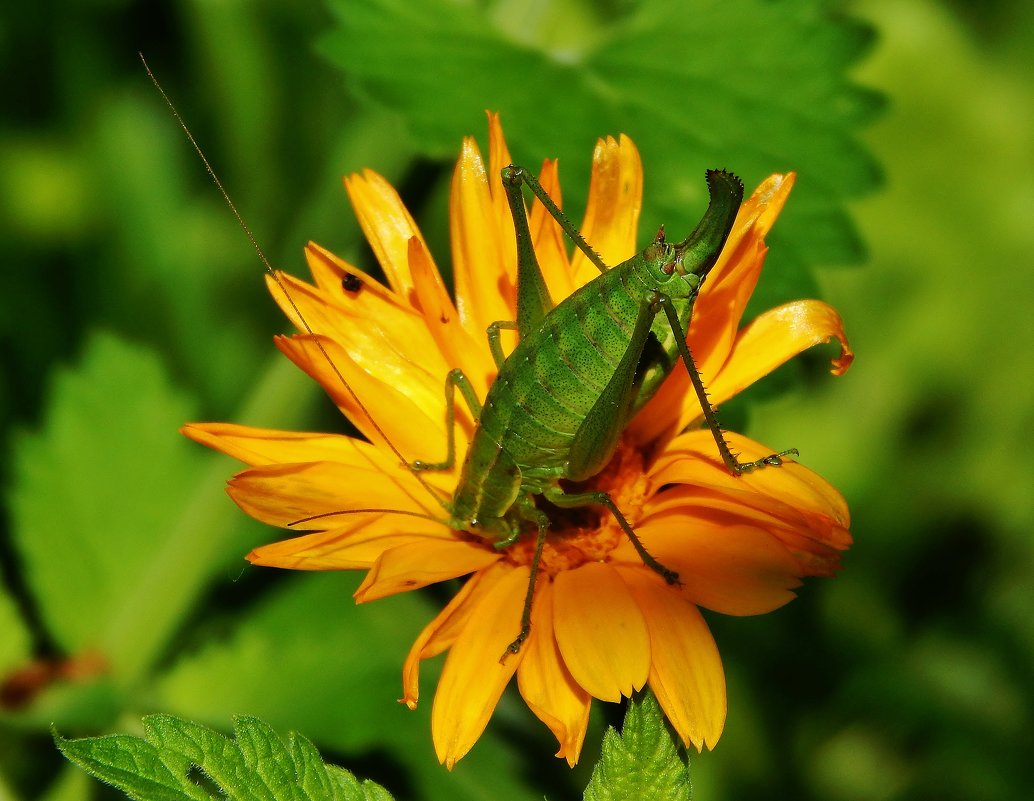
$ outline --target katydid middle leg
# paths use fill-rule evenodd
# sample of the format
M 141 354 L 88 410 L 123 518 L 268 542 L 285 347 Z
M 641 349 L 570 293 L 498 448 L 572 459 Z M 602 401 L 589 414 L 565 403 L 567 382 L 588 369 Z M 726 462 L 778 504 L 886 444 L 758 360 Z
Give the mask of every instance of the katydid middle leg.
M 446 419 L 447 431 L 447 453 L 444 461 L 432 463 L 420 460 L 416 460 L 409 464 L 411 469 L 418 471 L 434 471 L 451 469 L 455 463 L 455 392 L 457 387 L 476 422 L 480 419 L 482 406 L 469 380 L 460 368 L 454 368 L 446 375 L 445 386 Z

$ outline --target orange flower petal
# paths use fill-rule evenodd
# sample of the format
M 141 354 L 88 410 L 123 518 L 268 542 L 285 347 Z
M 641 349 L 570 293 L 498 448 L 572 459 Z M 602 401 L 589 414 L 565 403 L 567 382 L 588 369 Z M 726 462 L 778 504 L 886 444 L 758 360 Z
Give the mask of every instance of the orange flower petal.
M 229 423 L 188 423 L 181 428 L 180 432 L 193 440 L 253 466 L 292 463 L 326 461 L 383 469 L 391 465 L 382 452 L 370 444 L 344 435 L 298 432 L 259 428 Z
M 641 208 L 643 176 L 641 162 L 638 151 L 630 139 L 622 134 L 618 141 L 611 137 L 598 140 L 594 152 L 587 207 L 580 231 L 586 240 L 609 267 L 613 267 L 630 258 L 637 252 L 636 241 L 638 221 Z M 576 249 L 571 261 L 575 284 L 579 286 L 598 276 L 599 271 L 580 250 Z
M 726 716 L 727 702 L 724 672 L 717 647 L 706 623 L 698 610 L 664 583 L 658 575 L 641 569 L 620 569 L 620 575 L 627 584 L 649 625 L 651 649 L 651 667 L 649 683 L 668 719 L 687 747 L 691 744 L 700 750 L 704 747 L 713 748 L 722 733 Z
M 768 531 L 745 525 L 729 526 L 692 518 L 677 510 L 644 518 L 635 528 L 649 553 L 666 567 L 679 573 L 680 591 L 691 602 L 723 614 L 743 616 L 767 613 L 786 604 L 795 597 L 792 589 L 800 585 L 801 571 L 797 562 L 780 541 Z M 611 554 L 614 560 L 620 559 L 635 565 L 642 562 L 631 547 L 623 543 Z
M 429 538 L 404 544 L 383 552 L 354 594 L 357 603 L 363 603 L 472 573 L 501 559 L 500 553 L 489 546 L 460 539 L 433 539 Z
M 450 204 L 450 225 L 457 309 L 460 321 L 472 337 L 484 339 L 486 327 L 494 321 L 515 319 L 514 295 L 516 250 L 513 237 L 504 241 L 498 229 L 488 179 L 480 153 L 474 140 L 468 137 L 464 139 L 462 152 L 453 176 Z
M 489 166 L 487 176 L 496 229 L 501 243 L 503 243 L 507 274 L 516 277 L 516 247 L 505 248 L 506 243 L 515 243 L 515 232 L 512 214 L 502 185 L 501 170 L 513 162 L 505 140 L 499 114 L 487 111 L 489 140 Z
M 771 175 L 756 188 L 740 209 L 728 240 L 718 261 L 705 280 L 691 322 L 688 341 L 698 366 L 705 375 L 713 376 L 726 359 L 746 307 L 758 281 L 767 251 L 764 240 L 783 207 L 795 181 L 795 174 Z
M 305 524 L 302 528 L 319 530 L 340 527 L 351 510 L 401 510 L 441 518 L 444 514 L 422 490 L 410 473 L 400 468 L 391 473 L 369 467 L 330 462 L 261 465 L 241 472 L 228 482 L 228 493 L 241 508 L 250 515 L 271 525 L 284 527 L 315 516 L 322 516 Z M 340 516 L 331 516 L 337 512 L 345 513 Z
M 577 763 L 587 727 L 592 697 L 575 682 L 563 661 L 553 631 L 553 583 L 544 581 L 538 589 L 531 633 L 523 648 L 524 654 L 517 672 L 518 684 L 521 695 L 531 710 L 556 736 L 560 747 L 556 756 L 567 760 L 572 767 Z
M 844 529 L 849 528 L 849 515 L 846 503 L 838 491 L 822 478 L 802 465 L 789 460 L 776 469 L 769 468 L 736 477 L 731 475 L 722 463 L 710 431 L 705 429 L 685 433 L 669 443 L 650 468 L 648 477 L 655 492 L 667 484 L 684 484 L 728 493 L 752 505 L 762 503 L 769 509 L 776 510 L 787 520 L 796 519 L 819 528 L 835 525 Z M 756 460 L 772 453 L 771 449 L 734 432 L 724 432 L 730 446 L 744 461 Z
M 495 586 L 497 579 L 509 571 L 510 565 L 498 562 L 488 568 L 471 576 L 441 612 L 422 631 L 411 648 L 403 666 L 403 697 L 400 701 L 412 709 L 416 709 L 419 693 L 419 663 L 441 653 L 452 646 L 474 612 L 479 608 L 481 600 L 487 592 Z
M 402 453 L 406 462 L 417 460 L 435 461 L 444 457 L 446 450 L 444 395 L 444 380 L 435 393 L 402 379 L 396 384 L 379 380 L 360 368 L 337 343 L 324 337 L 297 335 L 291 337 L 279 337 L 274 341 L 279 349 L 320 384 L 339 408 L 367 439 L 386 449 L 389 442 Z M 453 488 L 458 474 L 458 467 L 450 472 L 429 472 L 422 474 L 423 479 L 434 486 Z M 456 426 L 457 452 L 464 453 L 469 441 L 463 426 Z M 423 401 L 419 404 L 412 399 L 423 396 Z M 327 357 L 319 347 L 321 343 Z M 457 419 L 463 420 L 461 411 Z
M 395 190 L 382 176 L 368 169 L 361 174 L 354 174 L 344 179 L 344 184 L 364 233 L 380 264 L 392 288 L 406 300 L 412 302 L 413 286 L 407 259 L 409 239 L 414 236 L 424 242 L 419 229 Z
M 668 488 L 649 501 L 646 514 L 651 515 L 674 511 L 685 516 L 687 521 L 701 520 L 726 526 L 747 525 L 766 531 L 779 540 L 797 560 L 802 576 L 832 576 L 839 568 L 840 554 L 853 543 L 850 533 L 831 519 L 815 515 L 803 515 L 794 510 L 788 516 L 786 504 L 771 504 L 768 497 L 746 491 L 734 493 L 727 491 L 715 491 L 683 485 Z
M 491 380 L 497 371 L 487 348 L 487 337 L 483 336 L 477 342 L 460 323 L 457 311 L 422 243 L 414 237 L 410 242 L 409 260 L 414 282 L 416 297 L 424 316 L 425 325 L 448 365 L 462 370 L 471 383 L 479 397 L 485 397 Z M 465 404 L 459 404 L 458 419 L 465 423 L 469 432 L 473 433 L 473 424 Z
M 751 323 L 739 332 L 728 360 L 708 386 L 712 401 L 717 404 L 731 397 L 801 352 L 815 345 L 830 342 L 834 337 L 840 341 L 840 355 L 832 361 L 834 375 L 841 375 L 847 370 L 854 358 L 844 331 L 842 319 L 832 307 L 818 300 L 801 300 L 772 309 L 760 315 Z
M 559 225 L 543 204 L 536 197 L 530 211 L 529 224 L 535 251 L 551 298 L 555 304 L 564 299 L 577 288 L 567 252 L 567 239 Z M 562 208 L 562 202 L 557 161 L 548 159 L 543 162 L 538 178 L 539 183 L 558 208 Z
M 348 526 L 299 536 L 255 548 L 245 557 L 252 565 L 314 571 L 370 569 L 385 550 L 403 545 L 454 536 L 449 530 L 441 526 L 425 528 L 420 521 L 400 525 L 397 518 L 384 515 L 356 515 Z
M 565 664 L 576 682 L 595 698 L 615 702 L 641 688 L 647 680 L 650 661 L 649 635 L 642 613 L 614 568 L 604 563 L 587 563 L 575 569 L 559 573 L 555 578 L 554 607 L 554 627 L 556 639 Z
M 282 280 L 291 292 L 295 307 L 301 311 L 312 330 L 334 341 L 356 364 L 373 377 L 395 386 L 404 386 L 417 402 L 426 402 L 441 390 L 448 368 L 441 354 L 436 348 L 428 347 L 428 331 L 421 316 L 410 308 L 381 302 L 372 292 L 359 291 L 355 296 L 355 303 L 346 307 L 327 301 L 320 291 L 303 282 L 284 275 Z
M 794 181 L 793 173 L 786 175 L 772 175 L 757 188 L 740 209 L 728 240 L 718 261 L 704 281 L 690 321 L 687 341 L 696 366 L 713 399 L 712 384 L 727 359 L 745 308 L 757 283 L 767 250 L 763 240 L 783 206 Z M 682 430 L 693 420 L 702 416 L 698 399 L 692 388 L 686 367 L 679 363 L 652 399 L 640 412 L 629 428 L 635 442 L 649 443 Z
M 468 752 L 485 728 L 503 690 L 523 658 L 522 651 L 503 660 L 499 659 L 519 632 L 519 623 L 529 575 L 528 567 L 518 567 L 501 574 L 478 600 L 477 606 L 449 651 L 435 696 L 432 711 L 432 738 L 439 761 L 451 770 L 456 761 Z
M 370 275 L 310 240 L 304 248 L 304 255 L 320 296 L 326 301 L 346 309 L 367 303 L 375 302 L 386 305 L 415 317 L 414 311 L 404 298 Z M 301 332 L 306 330 L 296 318 L 289 299 L 282 297 L 283 293 L 272 289 L 277 284 L 267 276 L 267 283 L 277 302 Z M 361 279 L 361 290 L 349 293 L 342 284 L 347 274 Z

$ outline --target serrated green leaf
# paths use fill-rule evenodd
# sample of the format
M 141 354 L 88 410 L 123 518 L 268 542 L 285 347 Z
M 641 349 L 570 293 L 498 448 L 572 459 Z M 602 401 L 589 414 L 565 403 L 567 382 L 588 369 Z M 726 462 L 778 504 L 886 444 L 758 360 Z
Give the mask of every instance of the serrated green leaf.
M 688 756 L 672 732 L 652 692 L 647 690 L 634 696 L 629 701 L 621 733 L 611 727 L 604 736 L 602 754 L 583 797 L 587 801 L 636 801 L 640 799 L 668 799 L 672 801 L 691 798 L 691 787 Z
M 138 801 L 205 801 L 213 797 L 200 780 L 197 771 L 213 784 L 220 797 L 241 801 L 392 801 L 392 796 L 383 788 L 367 780 L 360 783 L 350 772 L 324 765 L 316 749 L 304 738 L 291 733 L 286 744 L 269 726 L 256 718 L 240 716 L 234 719 L 234 740 L 201 725 L 166 715 L 157 715 L 144 718 L 145 739 L 123 735 L 67 740 L 54 733 L 55 742 L 65 756 L 97 778 L 113 785 Z
M 796 170 L 800 180 L 774 239 L 796 255 L 780 268 L 798 271 L 778 289 L 792 297 L 810 283 L 802 269 L 819 261 L 858 261 L 862 247 L 843 205 L 846 199 L 872 189 L 880 174 L 872 158 L 855 138 L 855 129 L 882 105 L 877 95 L 850 84 L 845 73 L 872 42 L 871 29 L 833 13 L 819 0 L 785 4 L 757 0 L 678 2 L 674 0 L 645 0 L 630 6 L 627 14 L 594 19 L 588 5 L 576 14 L 568 3 L 542 4 L 536 12 L 511 3 L 523 16 L 509 20 L 498 7 L 439 0 L 415 4 L 402 0 L 330 0 L 339 25 L 322 43 L 322 50 L 347 73 L 351 86 L 365 99 L 400 112 L 418 144 L 433 156 L 453 153 L 462 135 L 477 131 L 484 108 L 501 111 L 514 158 L 533 165 L 545 157 L 559 156 L 565 169 L 584 176 L 593 140 L 604 134 L 629 133 L 642 153 L 647 178 L 642 223 L 651 233 L 661 221 L 678 231 L 704 203 L 703 171 L 711 167 L 728 167 L 754 185 L 771 172 Z
M 182 783 L 164 764 L 156 747 L 143 739 L 126 735 L 118 735 L 70 740 L 62 738 L 54 731 L 55 744 L 68 759 L 95 777 L 122 790 L 131 798 L 141 801 L 193 801 L 204 796 L 184 792 Z
M 357 781 L 352 773 L 342 768 L 335 766 L 327 766 L 328 771 L 335 795 L 332 797 L 337 801 L 392 801 L 392 797 L 385 788 L 369 780 Z
M 163 762 L 172 773 L 186 779 L 195 766 L 201 769 L 205 776 L 239 801 L 269 801 L 274 797 L 264 782 L 250 780 L 248 767 L 239 747 L 223 735 L 204 726 L 167 715 L 153 715 L 144 719 L 144 727 L 148 742 L 154 744 Z
M 331 777 L 327 767 L 323 762 L 316 747 L 306 738 L 293 732 L 288 739 L 288 745 L 294 765 L 294 771 L 298 778 L 298 784 L 304 794 L 311 798 L 325 798 L 330 799 L 335 797 L 334 781 Z

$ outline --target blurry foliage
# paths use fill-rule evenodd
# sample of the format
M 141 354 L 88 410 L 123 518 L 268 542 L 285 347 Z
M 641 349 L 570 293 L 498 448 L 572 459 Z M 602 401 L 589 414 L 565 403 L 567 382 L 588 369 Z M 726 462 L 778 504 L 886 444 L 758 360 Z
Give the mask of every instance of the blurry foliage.
M 427 671 L 423 706 L 414 714 L 397 705 L 401 658 L 442 598 L 415 594 L 353 609 L 354 575 L 290 575 L 245 567 L 241 555 L 275 534 L 244 519 L 221 490 L 234 465 L 182 440 L 175 428 L 187 419 L 231 420 L 272 427 L 336 430 L 342 423 L 270 345 L 270 333 L 286 329 L 264 291 L 260 265 L 137 61 L 141 49 L 199 138 L 273 262 L 300 273 L 300 246 L 310 238 L 370 267 L 338 177 L 369 165 L 400 187 L 442 262 L 448 250 L 446 196 L 450 165 L 463 134 L 484 135 L 483 108 L 500 109 L 515 157 L 529 165 L 560 155 L 567 207 L 580 212 L 593 137 L 627 131 L 641 148 L 647 173 L 642 232 L 694 219 L 702 204 L 702 168 L 725 165 L 755 182 L 771 170 L 799 169 L 800 181 L 774 231 L 762 286 L 764 304 L 817 291 L 842 311 L 859 358 L 844 379 L 829 379 L 822 354 L 809 354 L 768 379 L 725 415 L 767 443 L 800 446 L 803 460 L 842 489 L 853 510 L 856 541 L 837 580 L 805 585 L 799 601 L 763 619 L 711 618 L 729 676 L 730 721 L 717 751 L 692 758 L 695 798 L 1021 799 L 1034 784 L 1034 539 L 1034 501 L 1024 451 L 1034 424 L 1028 378 L 1034 371 L 1027 310 L 1033 304 L 1034 106 L 1026 59 L 1034 24 L 1030 4 L 1000 0 L 974 12 L 965 2 L 711 2 L 405 3 L 398 0 L 288 2 L 57 3 L 1 11 L 0 242 L 6 282 L 0 308 L 0 406 L 6 458 L 0 468 L 8 508 L 0 550 L 0 797 L 57 799 L 93 798 L 98 790 L 59 757 L 46 732 L 52 722 L 67 736 L 130 730 L 143 712 L 167 711 L 228 731 L 233 714 L 250 714 L 313 739 L 327 759 L 381 782 L 400 798 L 569 798 L 585 785 L 600 738 L 601 703 L 580 767 L 573 773 L 556 759 L 546 730 L 507 695 L 481 743 L 450 775 L 433 761 L 428 722 L 435 670 Z M 864 269 L 820 270 L 860 259 L 870 252 Z

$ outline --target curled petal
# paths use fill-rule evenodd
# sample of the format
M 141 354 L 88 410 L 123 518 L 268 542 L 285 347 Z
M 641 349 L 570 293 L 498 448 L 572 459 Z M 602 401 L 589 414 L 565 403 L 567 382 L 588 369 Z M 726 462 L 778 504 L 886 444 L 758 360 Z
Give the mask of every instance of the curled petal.
M 724 728 L 727 706 L 725 679 L 719 652 L 707 625 L 697 608 L 671 589 L 660 577 L 642 568 L 620 569 L 621 578 L 626 582 L 649 625 L 652 658 L 649 683 L 668 719 L 686 746 L 713 748 Z
M 474 612 L 479 608 L 481 599 L 494 585 L 497 578 L 505 574 L 510 569 L 508 565 L 497 563 L 487 569 L 471 576 L 441 612 L 423 630 L 412 646 L 403 665 L 403 698 L 399 700 L 411 709 L 416 709 L 419 695 L 419 666 L 421 661 L 431 658 L 450 648 Z
M 518 686 L 521 694 L 531 710 L 556 736 L 559 746 L 556 757 L 565 758 L 570 766 L 577 764 L 587 727 L 591 697 L 572 677 L 563 661 L 554 635 L 552 583 L 543 581 L 537 592 L 534 618 L 530 636 L 523 647 L 524 655 L 517 672 Z
M 383 552 L 371 569 L 355 593 L 356 603 L 363 603 L 472 573 L 500 560 L 500 554 L 490 547 L 477 543 L 458 539 L 430 538 L 403 544 Z
M 767 497 L 746 491 L 734 493 L 684 485 L 667 488 L 648 503 L 648 516 L 659 515 L 672 512 L 685 516 L 687 521 L 704 521 L 706 525 L 747 526 L 766 532 L 783 544 L 796 560 L 801 576 L 832 576 L 839 569 L 841 553 L 851 545 L 852 539 L 847 529 L 822 516 L 802 515 L 795 512 L 788 516 L 786 504 L 769 504 Z
M 500 659 L 519 630 L 521 613 L 529 575 L 528 567 L 522 566 L 507 571 L 499 576 L 478 600 L 477 604 L 449 651 L 435 696 L 432 711 L 432 737 L 439 761 L 451 770 L 456 761 L 466 754 L 483 731 L 505 687 L 520 663 L 524 652 Z
M 554 627 L 556 639 L 565 664 L 576 682 L 591 695 L 602 700 L 615 702 L 641 688 L 647 680 L 650 661 L 649 635 L 642 613 L 615 569 L 607 563 L 589 562 L 575 569 L 559 573 L 554 580 Z
M 769 468 L 739 476 L 732 476 L 722 463 L 710 431 L 705 429 L 685 433 L 669 443 L 650 468 L 648 475 L 654 494 L 666 484 L 683 484 L 729 495 L 747 506 L 761 505 L 789 521 L 795 521 L 821 529 L 835 526 L 846 530 L 849 525 L 849 513 L 843 497 L 837 490 L 814 472 L 789 459 L 779 468 Z M 726 438 L 734 453 L 740 453 L 742 460 L 756 460 L 772 453 L 771 449 L 734 432 L 726 432 Z
M 832 307 L 818 300 L 801 300 L 772 309 L 762 314 L 739 332 L 728 360 L 708 386 L 712 401 L 717 404 L 731 397 L 801 352 L 815 345 L 829 342 L 835 338 L 840 342 L 840 354 L 832 360 L 832 374 L 841 375 L 848 369 L 854 357 L 844 331 L 842 319 Z

